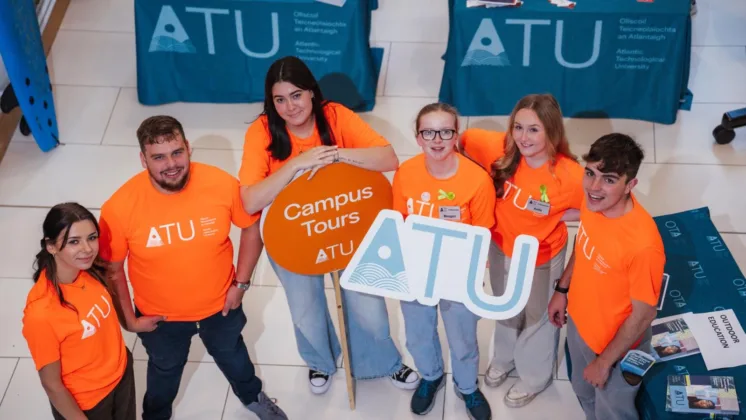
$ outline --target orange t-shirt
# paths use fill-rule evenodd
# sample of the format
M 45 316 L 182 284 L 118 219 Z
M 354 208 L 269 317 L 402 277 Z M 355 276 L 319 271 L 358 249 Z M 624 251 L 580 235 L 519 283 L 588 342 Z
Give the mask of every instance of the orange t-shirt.
M 94 407 L 110 393 L 120 381 L 127 365 L 127 352 L 112 298 L 106 288 L 84 270 L 73 283 L 60 285 L 64 299 L 76 308 L 78 312 L 61 305 L 56 291 L 44 272 L 29 292 L 24 313 L 22 330 L 37 370 L 55 362 L 60 361 L 62 381 L 82 410 L 88 410 Z
M 424 153 L 403 162 L 395 173 L 393 183 L 393 208 L 403 214 L 405 218 L 413 214 L 442 219 L 491 229 L 494 224 L 495 191 L 491 178 L 476 164 L 458 153 L 459 165 L 455 174 L 447 179 L 436 179 L 426 170 Z
M 666 260 L 662 238 L 653 219 L 632 195 L 634 207 L 630 212 L 619 218 L 608 218 L 601 213 L 592 212 L 587 209 L 585 203 L 581 206 L 580 221 L 575 244 L 575 259 L 568 300 L 568 313 L 575 323 L 579 334 L 590 348 L 599 355 L 603 352 L 632 311 L 632 299 L 657 306 Z
M 239 173 L 239 178 L 241 186 L 249 186 L 257 183 L 278 170 L 291 159 L 312 148 L 323 145 L 321 138 L 316 129 L 308 138 L 300 138 L 288 131 L 292 146 L 292 151 L 288 159 L 281 161 L 275 159 L 267 149 L 272 142 L 267 123 L 267 117 L 263 115 L 253 122 L 246 132 L 241 167 Z M 388 146 L 389 142 L 373 129 L 354 112 L 342 105 L 330 102 L 323 107 L 329 126 L 337 145 L 341 148 L 364 148 L 380 146 Z
M 133 288 L 135 305 L 144 315 L 161 315 L 172 321 L 197 321 L 213 315 L 222 309 L 235 272 L 233 263 L 234 249 L 229 236 L 232 223 L 241 228 L 247 228 L 258 220 L 258 216 L 248 214 L 243 209 L 238 182 L 234 177 L 220 169 L 209 165 L 192 162 L 190 168 L 190 178 L 185 188 L 176 194 L 162 194 L 152 185 L 147 171 L 143 171 L 124 184 L 101 208 L 101 234 L 100 245 L 102 258 L 119 263 L 127 258 L 129 279 Z
M 546 263 L 559 253 L 566 243 L 568 235 L 566 224 L 560 220 L 567 209 L 579 209 L 584 196 L 583 181 L 584 169 L 578 162 L 559 154 L 553 169 L 548 162 L 538 168 L 531 168 L 522 157 L 514 176 L 505 183 L 505 195 L 496 201 L 495 215 L 496 223 L 493 238 L 504 254 L 511 258 L 515 240 L 519 235 L 524 234 L 536 237 L 539 241 L 538 266 Z M 464 151 L 489 172 L 492 164 L 504 154 L 505 133 L 493 132 L 481 129 L 468 129 L 461 137 Z M 531 204 L 531 200 L 545 202 L 540 209 Z

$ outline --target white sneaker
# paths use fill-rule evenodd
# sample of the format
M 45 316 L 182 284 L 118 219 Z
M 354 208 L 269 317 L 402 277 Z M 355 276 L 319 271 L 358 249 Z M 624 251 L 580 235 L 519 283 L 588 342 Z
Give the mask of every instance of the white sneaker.
M 497 387 L 501 385 L 508 377 L 508 372 L 504 372 L 490 365 L 485 375 L 484 380 L 485 385 L 492 387 Z
M 517 408 L 522 407 L 526 405 L 532 401 L 539 393 L 530 393 L 524 390 L 520 380 L 519 380 L 509 389 L 508 393 L 504 396 L 504 401 L 507 406 L 513 408 Z
M 404 390 L 413 390 L 417 388 L 421 380 L 421 378 L 418 373 L 413 370 L 406 365 L 402 365 L 401 369 L 395 373 L 390 377 L 392 384 L 398 388 Z
M 330 387 L 331 383 L 331 377 L 328 375 L 321 372 L 310 369 L 309 372 L 309 382 L 310 388 L 312 393 L 317 395 L 326 393 Z

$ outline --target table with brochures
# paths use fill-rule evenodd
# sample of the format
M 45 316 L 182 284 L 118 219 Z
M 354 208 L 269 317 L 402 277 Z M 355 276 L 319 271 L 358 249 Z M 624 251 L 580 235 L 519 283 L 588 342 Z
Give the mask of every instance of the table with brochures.
M 689 0 L 576 0 L 572 7 L 558 7 L 567 1 L 523 0 L 521 7 L 467 7 L 467 0 L 449 0 L 449 20 L 450 28 L 439 100 L 455 105 L 464 116 L 508 115 L 517 101 L 525 95 L 535 93 L 550 93 L 557 97 L 565 117 L 602 117 L 635 119 L 667 124 L 675 122 L 678 110 L 690 107 L 692 96 L 688 89 L 691 48 L 691 21 Z
M 663 284 L 659 306 L 658 318 L 691 312 L 701 313 L 732 309 L 742 325 L 746 325 L 746 280 L 725 243 L 712 222 L 707 207 L 690 211 L 657 217 L 655 221 L 663 238 L 667 260 L 665 268 L 667 280 Z M 667 379 L 669 375 L 734 376 L 736 390 L 741 401 L 740 415 L 728 417 L 734 419 L 746 419 L 746 366 L 708 371 L 700 353 L 655 364 L 644 377 L 637 401 L 638 409 L 643 420 L 701 419 L 706 416 L 693 414 L 677 414 L 666 411 L 666 399 Z
M 316 77 L 326 97 L 359 111 L 373 109 L 383 51 L 370 48 L 371 15 L 378 5 L 376 0 L 135 0 L 135 22 L 138 98 L 144 105 L 157 105 L 174 102 L 235 103 L 263 102 L 264 98 L 264 83 L 267 70 L 274 61 L 290 54 L 303 59 Z

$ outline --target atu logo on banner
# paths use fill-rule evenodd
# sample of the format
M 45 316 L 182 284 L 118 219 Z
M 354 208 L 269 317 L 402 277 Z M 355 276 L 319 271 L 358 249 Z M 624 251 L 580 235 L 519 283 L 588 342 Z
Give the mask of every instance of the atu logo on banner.
M 388 179 L 382 174 L 342 163 L 337 163 L 320 169 L 309 181 L 307 173 L 301 174 L 280 192 L 272 204 L 263 211 L 261 229 L 266 251 L 278 265 L 294 273 L 308 275 L 320 275 L 344 269 L 379 212 L 392 207 L 392 190 Z
M 501 296 L 491 296 L 484 291 L 484 278 L 491 235 L 488 229 L 417 215 L 409 215 L 405 222 L 401 213 L 391 210 L 383 210 L 379 214 L 340 278 L 340 285 L 346 289 L 406 301 L 415 301 L 432 307 L 442 299 L 463 303 L 470 311 L 484 318 L 497 320 L 508 319 L 519 314 L 527 303 L 531 289 L 539 245 L 536 237 L 520 235 L 515 242 L 505 294 Z

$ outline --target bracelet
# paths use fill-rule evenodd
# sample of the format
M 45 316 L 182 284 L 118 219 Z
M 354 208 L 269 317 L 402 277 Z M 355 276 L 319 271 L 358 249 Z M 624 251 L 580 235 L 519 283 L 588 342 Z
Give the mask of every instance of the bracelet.
M 335 154 L 334 163 L 338 163 L 340 159 L 339 154 L 339 150 L 337 149 Z

